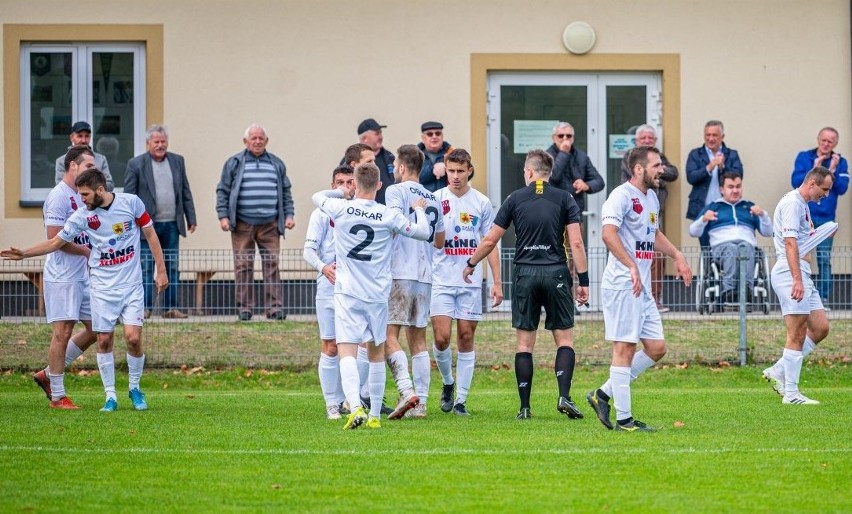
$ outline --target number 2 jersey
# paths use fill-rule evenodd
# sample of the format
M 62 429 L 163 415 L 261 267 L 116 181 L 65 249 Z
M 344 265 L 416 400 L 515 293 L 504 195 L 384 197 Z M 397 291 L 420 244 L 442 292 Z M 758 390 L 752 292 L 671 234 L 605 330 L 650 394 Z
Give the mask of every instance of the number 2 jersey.
M 425 216 L 418 215 L 416 225 L 397 210 L 370 200 L 359 199 L 347 200 L 333 196 L 340 195 L 338 190 L 316 192 L 312 198 L 313 203 L 333 220 L 334 245 L 336 257 L 336 271 L 335 294 L 345 294 L 368 303 L 387 303 L 391 286 L 391 245 L 395 233 L 425 241 L 431 232 Z
M 82 207 L 75 211 L 67 221 L 58 235 L 65 241 L 72 242 L 76 236 L 85 231 L 88 236 L 91 247 L 89 261 L 91 289 L 96 290 L 118 289 L 142 283 L 142 277 L 140 255 L 140 229 L 153 224 L 141 200 L 135 195 L 115 192 L 113 202 L 106 208 L 99 207 L 92 211 Z
M 386 205 L 397 210 L 414 223 L 415 214 L 411 204 L 419 198 L 423 198 L 428 202 L 425 211 L 431 234 L 426 242 L 404 237 L 396 237 L 393 242 L 391 262 L 391 268 L 392 278 L 398 280 L 413 280 L 423 283 L 432 283 L 434 247 L 433 242 L 437 233 L 444 232 L 444 220 L 440 213 L 440 206 L 435 195 L 419 183 L 410 181 L 392 185 L 386 190 Z
M 443 286 L 480 288 L 483 274 L 482 266 L 477 266 L 470 277 L 472 283 L 466 283 L 462 277 L 463 270 L 467 265 L 467 261 L 475 252 L 485 234 L 491 229 L 494 218 L 494 210 L 488 197 L 472 188 L 459 197 L 447 187 L 434 192 L 439 202 L 446 232 L 445 247 L 434 252 L 433 284 Z
M 659 223 L 659 202 L 654 189 L 649 189 L 645 194 L 628 181 L 614 189 L 604 203 L 601 210 L 602 225 L 616 225 L 621 243 L 637 265 L 643 286 L 649 294 L 651 290 L 651 266 L 654 256 L 654 246 Z M 619 290 L 633 288 L 629 269 L 610 252 L 601 282 L 601 288 Z
M 63 227 L 72 214 L 79 209 L 86 210 L 79 193 L 64 182 L 60 182 L 49 193 L 43 206 L 44 223 L 46 227 Z M 60 250 L 47 255 L 44 267 L 44 280 L 50 282 L 76 282 L 88 280 L 88 269 L 86 256 L 80 255 L 74 255 Z M 86 232 L 78 232 L 69 242 L 86 246 L 89 242 Z

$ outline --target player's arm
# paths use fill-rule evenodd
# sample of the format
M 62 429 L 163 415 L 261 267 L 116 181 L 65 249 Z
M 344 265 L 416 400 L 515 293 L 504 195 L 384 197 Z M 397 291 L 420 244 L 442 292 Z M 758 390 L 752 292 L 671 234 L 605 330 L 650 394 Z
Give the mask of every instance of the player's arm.
M 801 301 L 804 296 L 804 290 L 801 271 L 799 246 L 795 237 L 784 237 L 785 254 L 790 272 L 793 279 L 793 284 L 791 294 L 791 298 L 797 301 Z
M 63 247 L 70 242 L 63 240 L 58 234 L 52 238 L 44 241 L 24 250 L 12 247 L 0 251 L 0 256 L 8 260 L 19 260 L 49 254 Z
M 152 224 L 141 228 L 143 234 L 147 241 L 155 262 L 156 271 L 155 282 L 158 292 L 164 291 L 169 285 L 166 273 L 162 249 L 160 242 Z
M 579 223 L 569 223 L 566 227 L 566 231 L 571 252 L 571 256 L 574 261 L 578 276 L 578 283 L 576 300 L 578 304 L 587 304 L 589 283 L 587 258 L 585 248 Z
M 629 252 L 623 245 L 618 235 L 618 226 L 610 224 L 604 224 L 602 230 L 602 239 L 609 252 L 625 266 L 629 269 L 632 282 L 632 291 L 634 295 L 638 297 L 642 289 L 641 277 L 636 264 L 630 256 Z
M 415 224 L 407 223 L 411 230 L 404 230 L 399 232 L 407 237 L 422 241 L 427 241 L 431 235 L 431 229 L 428 218 L 425 213 L 426 202 L 422 197 L 413 202 L 411 206 L 414 210 L 415 216 Z M 405 218 L 399 211 L 391 211 L 397 213 L 400 217 Z
M 345 193 L 343 188 L 337 188 L 339 189 L 326 190 L 320 191 L 313 194 L 311 199 L 314 205 L 318 208 L 329 214 L 328 210 L 323 208 L 323 206 L 328 199 L 339 198 L 346 198 Z
M 655 237 L 655 250 L 660 252 L 674 259 L 676 268 L 676 278 L 682 278 L 686 286 L 690 287 L 692 276 L 692 271 L 684 255 L 679 250 L 662 232 L 658 230 Z
M 489 231 L 483 238 L 474 254 L 467 260 L 467 265 L 463 271 L 463 278 L 466 283 L 472 283 L 469 278 L 479 263 L 495 249 L 498 243 L 505 233 L 506 229 L 494 223 Z
M 500 252 L 496 251 L 492 251 L 487 256 L 487 260 L 491 274 L 493 284 L 491 289 L 492 307 L 496 307 L 501 304 L 504 298 L 502 284 L 501 271 Z
M 90 254 L 90 249 L 86 246 L 73 243 L 70 243 L 62 246 L 59 250 L 67 254 L 83 256 L 88 258 Z M 57 236 L 62 229 L 60 226 L 46 226 L 47 240 L 52 239 Z

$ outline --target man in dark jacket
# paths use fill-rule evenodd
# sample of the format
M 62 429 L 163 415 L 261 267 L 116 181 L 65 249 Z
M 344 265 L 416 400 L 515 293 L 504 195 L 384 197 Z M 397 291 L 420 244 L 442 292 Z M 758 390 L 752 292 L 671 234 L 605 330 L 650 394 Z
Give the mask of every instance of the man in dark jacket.
M 432 193 L 442 188 L 447 187 L 446 168 L 443 158 L 453 150 L 452 146 L 443 139 L 443 126 L 440 122 L 428 121 L 421 125 L 421 134 L 422 142 L 416 146 L 423 152 L 425 157 L 419 178 L 420 183 Z
M 161 307 L 164 318 L 183 319 L 186 315 L 178 309 L 179 259 L 179 238 L 187 236 L 187 225 L 190 233 L 194 233 L 197 225 L 195 207 L 182 156 L 168 151 L 168 134 L 166 126 L 154 124 L 146 130 L 147 152 L 128 161 L 123 192 L 135 194 L 141 199 L 154 223 L 154 229 L 161 244 L 169 282 L 172 286 L 164 291 Z M 149 317 L 153 310 L 155 295 L 152 254 L 144 237 L 141 242 L 145 311 L 145 318 Z
M 591 162 L 587 154 L 573 146 L 575 139 L 575 131 L 573 126 L 566 122 L 560 122 L 554 127 L 552 136 L 553 144 L 545 151 L 553 157 L 554 161 L 550 183 L 555 186 L 567 191 L 572 195 L 581 212 L 586 210 L 586 195 L 596 193 L 604 189 L 605 184 L 602 177 Z
M 381 188 L 376 192 L 376 202 L 385 204 L 385 192 L 387 188 L 395 183 L 394 174 L 393 175 L 395 155 L 383 147 L 383 138 L 382 129 L 388 127 L 385 125 L 380 125 L 375 119 L 369 118 L 364 120 L 358 125 L 357 132 L 360 143 L 368 145 L 373 151 L 375 155 L 374 164 L 378 167 L 380 174 L 379 178 L 382 184 Z M 342 159 L 341 164 L 345 163 Z

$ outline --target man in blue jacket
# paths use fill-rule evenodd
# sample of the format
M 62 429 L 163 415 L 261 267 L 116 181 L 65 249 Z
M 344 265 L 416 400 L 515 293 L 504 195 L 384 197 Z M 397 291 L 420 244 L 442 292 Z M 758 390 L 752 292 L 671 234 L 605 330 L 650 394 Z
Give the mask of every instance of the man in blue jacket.
M 689 153 L 686 164 L 687 182 L 693 186 L 689 195 L 686 215 L 687 219 L 696 220 L 703 208 L 717 200 L 721 197 L 721 185 L 719 178 L 724 171 L 731 171 L 743 177 L 743 167 L 737 151 L 729 148 L 724 143 L 724 127 L 721 121 L 711 120 L 704 125 L 704 145 L 694 149 Z M 698 239 L 703 248 L 710 246 L 709 238 L 705 235 Z
M 773 230 L 772 220 L 767 212 L 752 202 L 742 199 L 742 177 L 735 172 L 727 171 L 720 176 L 723 185 L 719 188 L 722 197 L 703 208 L 696 220 L 689 227 L 690 236 L 699 237 L 706 235 L 709 239 L 712 256 L 722 267 L 721 300 L 726 303 L 737 302 L 737 279 L 739 275 L 737 263 L 739 246 L 747 247 L 746 276 L 749 291 L 753 290 L 754 282 L 755 254 L 756 239 L 754 233 L 756 229 L 765 237 L 772 236 Z
M 818 166 L 826 167 L 833 174 L 833 185 L 827 196 L 818 203 L 810 202 L 808 204 L 815 228 L 827 222 L 835 220 L 838 197 L 846 193 L 848 188 L 850 179 L 847 160 L 834 151 L 837 145 L 839 136 L 837 130 L 831 127 L 825 127 L 819 131 L 817 142 L 818 147 L 800 152 L 796 158 L 791 179 L 792 187 L 797 188 L 802 184 L 805 176 L 812 169 Z M 831 277 L 831 254 L 833 242 L 833 237 L 829 237 L 817 246 L 816 251 L 817 264 L 819 272 L 815 282 L 819 293 L 824 302 L 829 303 L 832 282 Z

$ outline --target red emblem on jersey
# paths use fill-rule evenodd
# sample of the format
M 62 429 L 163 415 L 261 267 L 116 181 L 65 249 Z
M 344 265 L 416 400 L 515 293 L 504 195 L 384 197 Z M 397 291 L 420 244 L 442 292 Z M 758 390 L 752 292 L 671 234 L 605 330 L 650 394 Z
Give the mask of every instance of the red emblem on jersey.
M 70 198 L 71 206 L 71 208 L 76 211 L 78 208 L 78 206 L 76 202 L 74 197 L 73 196 L 68 198 Z
M 445 215 L 449 213 L 451 208 L 450 205 L 449 200 L 442 200 L 441 204 L 443 213 Z
M 638 214 L 641 214 L 643 210 L 640 200 L 637 198 L 632 198 L 633 207 L 632 205 L 632 210 Z
M 92 215 L 94 216 L 87 217 L 87 223 L 90 228 L 94 230 L 96 230 L 100 227 L 101 223 L 97 215 Z

